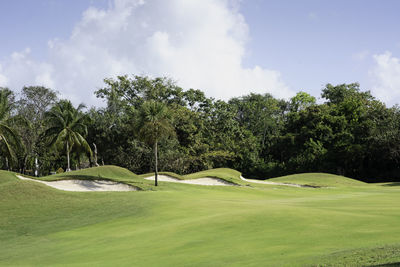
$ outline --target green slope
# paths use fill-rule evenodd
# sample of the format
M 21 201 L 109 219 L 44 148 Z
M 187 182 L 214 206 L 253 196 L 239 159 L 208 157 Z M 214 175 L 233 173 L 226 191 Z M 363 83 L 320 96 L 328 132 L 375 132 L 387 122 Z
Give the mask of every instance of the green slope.
M 268 179 L 268 181 L 274 182 L 285 183 L 290 183 L 297 184 L 314 186 L 329 187 L 354 186 L 358 186 L 367 185 L 366 183 L 356 180 L 342 176 L 324 173 L 304 173 L 302 174 L 297 174 Z
M 0 171 L 0 185 L 3 185 L 7 183 L 14 182 L 16 178 L 15 173 L 7 171 L 1 170 Z
M 69 179 L 73 179 L 79 177 L 82 179 L 97 179 L 102 178 L 115 180 L 122 179 L 129 179 L 133 180 L 139 177 L 137 175 L 124 168 L 116 166 L 110 165 L 102 166 L 84 169 L 69 172 L 65 172 L 53 175 L 46 176 L 44 177 L 40 177 L 41 180 L 52 180 Z
M 235 170 L 227 168 L 215 168 L 217 169 L 212 169 L 198 172 L 196 173 L 185 175 L 185 179 L 193 179 L 206 177 L 217 178 L 225 180 L 225 181 L 237 184 L 244 184 L 244 183 L 240 178 L 241 173 Z
M 188 180 L 192 179 L 205 178 L 205 177 L 221 179 L 228 182 L 239 185 L 244 185 L 249 183 L 247 183 L 242 181 L 240 178 L 241 173 L 235 170 L 228 168 L 215 168 L 217 169 L 212 169 L 198 172 L 186 175 L 181 175 L 171 172 L 159 172 L 159 174 L 161 174 L 173 177 L 182 180 Z M 138 176 L 142 178 L 152 176 L 155 174 L 153 173 L 148 173 L 144 174 Z
M 116 192 L 95 192 L 83 193 L 59 191 L 39 183 L 18 180 L 12 173 L 0 172 L 0 266 L 57 266 L 61 265 L 90 266 L 305 266 L 366 266 L 400 262 L 400 215 L 400 187 L 364 186 L 311 189 L 267 186 L 263 187 L 208 187 L 162 182 L 156 191 Z M 112 174 L 99 174 L 111 178 Z
M 160 175 L 164 175 L 172 177 L 180 180 L 184 180 L 185 179 L 184 176 L 171 172 L 159 172 Z M 152 176 L 156 175 L 155 174 L 154 172 L 150 173 L 147 173 L 139 175 L 137 175 L 141 178 L 146 178 Z
M 124 168 L 116 166 L 109 165 L 107 166 L 102 166 L 85 169 L 68 172 L 61 173 L 38 178 L 36 179 L 47 181 L 64 180 L 69 179 L 92 180 L 110 180 L 125 183 L 136 187 L 140 189 L 145 190 L 149 189 L 153 186 L 151 182 L 140 178 L 139 176 Z

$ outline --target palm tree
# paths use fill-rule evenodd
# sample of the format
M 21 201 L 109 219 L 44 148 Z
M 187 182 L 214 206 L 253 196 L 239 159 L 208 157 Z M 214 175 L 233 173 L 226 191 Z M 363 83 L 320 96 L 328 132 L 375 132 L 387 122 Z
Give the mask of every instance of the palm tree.
M 154 151 L 155 185 L 156 187 L 158 184 L 158 142 L 163 139 L 171 136 L 175 135 L 175 131 L 170 121 L 170 114 L 169 110 L 166 105 L 160 102 L 152 101 L 148 101 L 143 103 L 139 111 L 139 119 L 138 123 L 139 131 L 139 137 L 149 145 L 153 147 Z
M 0 147 L 1 151 L 4 155 L 6 160 L 6 165 L 9 169 L 9 161 L 12 161 L 16 159 L 14 148 L 18 148 L 22 147 L 22 142 L 19 136 L 16 131 L 11 125 L 13 125 L 13 119 L 11 116 L 11 106 L 9 102 L 9 98 L 11 94 L 11 91 L 7 89 L 2 89 L 0 92 Z
M 81 111 L 85 106 L 82 104 L 75 109 L 70 101 L 64 100 L 60 100 L 51 110 L 46 113 L 46 123 L 48 127 L 44 134 L 46 136 L 50 138 L 50 145 L 65 149 L 67 157 L 67 167 L 66 171 L 70 171 L 70 154 L 73 149 L 81 151 L 85 151 L 90 154 L 92 153 L 89 145 L 83 136 L 83 135 L 87 135 L 87 127 L 85 123 L 87 122 L 87 116 Z

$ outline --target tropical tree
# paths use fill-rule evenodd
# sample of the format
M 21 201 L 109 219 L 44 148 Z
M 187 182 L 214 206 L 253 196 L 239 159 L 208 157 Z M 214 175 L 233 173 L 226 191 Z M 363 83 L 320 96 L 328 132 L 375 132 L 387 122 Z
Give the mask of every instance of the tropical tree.
M 45 114 L 57 101 L 57 92 L 42 86 L 24 86 L 21 91 L 19 100 L 16 103 L 17 117 L 24 120 L 16 126 L 25 147 L 22 154 L 19 155 L 20 163 L 20 171 L 24 174 L 27 168 L 34 168 L 37 176 L 39 173 L 39 166 L 38 161 L 41 161 L 40 168 L 44 167 L 48 162 L 45 160 L 47 147 L 40 139 L 40 135 L 45 129 L 44 121 Z
M 67 157 L 67 167 L 66 171 L 70 171 L 70 154 L 72 150 L 85 151 L 91 155 L 92 153 L 91 149 L 84 137 L 87 135 L 87 126 L 86 126 L 88 118 L 82 111 L 85 106 L 81 104 L 78 108 L 74 108 L 71 102 L 67 100 L 61 100 L 51 109 L 46 114 L 46 124 L 48 125 L 47 129 L 43 134 L 50 139 L 50 145 L 58 148 L 59 149 L 64 149 Z
M 170 118 L 170 112 L 166 105 L 160 102 L 150 100 L 143 103 L 139 111 L 139 121 L 138 119 L 139 136 L 144 142 L 153 147 L 154 153 L 155 186 L 159 185 L 158 184 L 158 144 L 162 139 L 173 136 L 175 135 L 175 131 L 171 123 Z
M 295 95 L 295 96 L 290 99 L 290 111 L 295 112 L 297 112 L 303 110 L 308 107 L 316 104 L 316 98 L 312 96 L 305 92 L 301 91 Z
M 13 127 L 13 119 L 11 115 L 12 106 L 10 103 L 10 99 L 13 100 L 13 94 L 9 89 L 5 88 L 1 88 L 0 93 L 0 149 L 6 160 L 6 164 L 7 170 L 9 167 L 9 161 L 12 161 L 16 159 L 15 153 L 14 149 L 22 147 L 22 143 L 16 131 Z

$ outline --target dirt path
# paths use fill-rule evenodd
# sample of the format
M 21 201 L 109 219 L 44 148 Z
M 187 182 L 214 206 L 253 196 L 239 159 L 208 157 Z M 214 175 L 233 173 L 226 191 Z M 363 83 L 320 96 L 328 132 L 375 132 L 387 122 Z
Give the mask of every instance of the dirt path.
M 134 187 L 126 184 L 110 181 L 102 180 L 71 180 L 49 181 L 50 182 L 45 181 L 41 181 L 24 177 L 19 175 L 16 175 L 19 179 L 24 180 L 32 181 L 42 183 L 49 186 L 57 189 L 66 191 L 83 192 L 106 191 L 134 191 L 138 190 Z
M 207 177 L 195 179 L 187 180 L 181 180 L 170 176 L 164 175 L 158 175 L 158 181 L 171 182 L 179 183 L 192 184 L 198 185 L 213 186 L 230 186 L 234 185 L 234 184 L 227 182 L 221 179 Z M 156 178 L 153 176 L 149 177 L 144 178 L 147 180 L 153 180 Z

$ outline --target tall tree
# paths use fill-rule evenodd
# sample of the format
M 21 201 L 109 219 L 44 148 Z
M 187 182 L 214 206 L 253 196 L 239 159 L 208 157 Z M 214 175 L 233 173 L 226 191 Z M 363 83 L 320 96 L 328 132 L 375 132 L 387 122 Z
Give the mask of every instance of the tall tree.
M 65 149 L 67 160 L 67 167 L 66 171 L 70 171 L 70 154 L 73 149 L 81 151 L 85 151 L 91 154 L 91 148 L 83 136 L 87 134 L 87 125 L 86 127 L 87 116 L 81 111 L 85 106 L 81 104 L 78 108 L 74 108 L 71 102 L 66 100 L 60 100 L 50 111 L 46 113 L 47 120 L 46 120 L 48 127 L 44 134 L 46 136 L 50 138 L 50 144 L 56 146 L 56 147 Z
M 297 112 L 303 110 L 308 107 L 316 104 L 316 100 L 315 97 L 312 96 L 305 92 L 301 91 L 300 90 L 295 96 L 290 99 L 290 111 L 295 112 Z
M 46 148 L 39 138 L 41 133 L 44 131 L 44 119 L 45 113 L 57 102 L 57 92 L 42 86 L 23 86 L 20 96 L 20 98 L 16 103 L 17 115 L 25 119 L 24 123 L 18 125 L 18 129 L 26 149 L 22 155 L 20 155 L 20 169 L 23 174 L 28 167 L 35 167 L 35 173 L 39 174 L 38 165 L 33 163 L 36 162 L 41 161 L 40 166 L 43 166 L 45 162 Z M 41 158 L 38 158 L 40 154 Z
M 272 136 L 277 135 L 280 128 L 280 122 L 282 121 L 280 101 L 269 94 L 260 95 L 260 94 L 252 94 L 238 98 L 234 98 L 229 101 L 229 104 L 237 107 L 237 112 L 236 119 L 240 124 L 243 127 L 249 130 L 260 140 L 261 148 L 265 149 L 266 144 Z
M 138 120 L 139 134 L 140 138 L 144 141 L 149 145 L 153 147 L 154 151 L 154 159 L 155 181 L 155 186 L 159 185 L 158 184 L 158 142 L 165 138 L 175 135 L 174 129 L 170 121 L 170 112 L 166 105 L 160 102 L 152 101 L 153 100 L 144 102 L 139 111 L 139 122 Z
M 16 159 L 15 154 L 15 148 L 21 147 L 22 145 L 20 138 L 13 126 L 13 119 L 11 116 L 12 106 L 10 100 L 14 99 L 13 94 L 9 89 L 5 88 L 1 88 L 0 91 L 0 148 L 6 162 L 6 168 L 9 169 L 9 164 Z
M 99 89 L 95 93 L 98 98 L 106 99 L 108 108 L 111 109 L 119 109 L 127 105 L 133 106 L 137 109 L 142 105 L 144 101 L 148 101 L 152 100 L 162 102 L 169 104 L 175 103 L 178 104 L 184 104 L 184 99 L 185 95 L 180 87 L 176 86 L 172 80 L 165 77 L 152 78 L 145 76 L 134 76 L 131 78 L 126 75 L 124 76 L 119 76 L 115 79 L 110 78 L 104 80 L 106 87 Z

